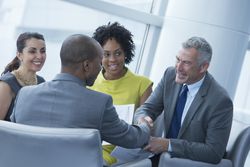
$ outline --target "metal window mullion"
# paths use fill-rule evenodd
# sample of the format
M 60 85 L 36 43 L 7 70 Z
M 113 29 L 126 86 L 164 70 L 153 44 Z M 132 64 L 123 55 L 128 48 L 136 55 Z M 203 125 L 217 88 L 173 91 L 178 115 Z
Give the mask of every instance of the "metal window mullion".
M 153 26 L 161 27 L 163 23 L 163 17 L 140 11 L 122 6 L 98 0 L 61 0 L 63 1 L 75 4 L 82 6 L 87 7 L 111 14 L 122 17 L 140 22 L 146 24 L 155 25 Z

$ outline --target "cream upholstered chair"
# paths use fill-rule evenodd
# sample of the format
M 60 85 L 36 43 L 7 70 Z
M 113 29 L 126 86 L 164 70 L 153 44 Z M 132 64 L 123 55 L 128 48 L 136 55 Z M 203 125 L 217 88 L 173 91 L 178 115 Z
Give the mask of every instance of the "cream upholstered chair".
M 151 160 L 149 159 L 144 159 L 142 160 L 134 161 L 121 165 L 115 167 L 151 167 L 152 165 L 151 164 Z
M 49 128 L 25 125 L 3 121 L 0 121 L 0 166 L 3 167 L 69 167 L 100 167 L 103 165 L 101 147 L 100 135 L 98 130 L 94 129 L 87 129 L 65 128 Z

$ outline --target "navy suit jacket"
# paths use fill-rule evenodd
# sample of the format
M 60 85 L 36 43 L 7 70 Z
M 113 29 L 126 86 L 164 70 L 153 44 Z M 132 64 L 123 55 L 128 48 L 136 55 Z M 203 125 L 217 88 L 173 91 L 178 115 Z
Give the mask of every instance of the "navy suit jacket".
M 122 120 L 120 120 L 112 103 L 112 97 L 102 93 L 87 89 L 81 80 L 72 75 L 64 73 L 60 73 L 51 81 L 38 85 L 25 87 L 20 90 L 17 96 L 16 101 L 11 119 L 14 122 L 32 125 L 51 127 L 82 128 L 90 128 L 99 129 L 102 139 L 110 143 L 128 148 L 132 148 L 141 147 L 147 143 L 149 138 L 149 128 L 144 124 L 139 126 L 133 125 L 129 125 Z

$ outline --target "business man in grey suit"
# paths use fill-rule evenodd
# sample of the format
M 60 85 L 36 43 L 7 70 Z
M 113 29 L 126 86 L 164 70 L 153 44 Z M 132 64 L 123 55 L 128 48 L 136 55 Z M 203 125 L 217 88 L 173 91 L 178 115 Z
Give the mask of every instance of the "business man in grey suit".
M 103 49 L 95 40 L 87 36 L 79 34 L 71 35 L 63 42 L 60 53 L 61 63 L 61 73 L 57 74 L 53 80 L 40 85 L 27 87 L 21 90 L 17 97 L 13 113 L 11 116 L 11 121 L 25 124 L 49 127 L 85 128 L 94 128 L 99 130 L 101 135 L 101 139 L 113 144 L 129 148 L 143 147 L 144 145 L 148 143 L 150 130 L 146 121 L 139 125 L 129 125 L 122 120 L 120 120 L 113 105 L 111 96 L 102 93 L 87 89 L 86 86 L 92 86 L 101 68 L 101 61 L 103 54 Z
M 218 163 L 224 155 L 232 123 L 233 109 L 233 104 L 227 93 L 215 80 L 207 71 L 212 55 L 212 51 L 211 47 L 207 41 L 200 37 L 192 37 L 182 44 L 182 48 L 176 56 L 176 64 L 175 68 L 171 67 L 166 70 L 162 79 L 152 94 L 145 103 L 136 112 L 136 119 L 143 117 L 148 117 L 147 119 L 155 120 L 157 116 L 164 112 L 164 116 L 165 138 L 157 137 L 152 137 L 145 149 L 158 155 L 152 158 L 154 166 L 157 166 L 157 157 L 163 152 L 169 152 L 171 156 L 184 158 L 211 163 Z M 179 96 L 182 92 L 182 87 L 187 87 L 187 96 L 184 103 L 182 112 L 180 115 L 177 105 Z M 179 112 L 179 123 L 176 119 Z

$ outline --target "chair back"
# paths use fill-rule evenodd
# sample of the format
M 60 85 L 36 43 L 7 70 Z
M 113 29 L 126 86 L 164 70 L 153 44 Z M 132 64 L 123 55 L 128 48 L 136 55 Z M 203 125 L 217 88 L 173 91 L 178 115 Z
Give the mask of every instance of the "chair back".
M 249 152 L 250 148 L 250 127 L 247 127 L 247 128 L 243 130 L 237 138 L 232 148 L 228 153 L 228 154 L 227 158 L 231 160 L 233 162 L 233 166 L 236 167 L 244 167 L 245 161 Z
M 98 130 L 94 129 L 60 128 L 53 128 L 25 125 L 3 121 L 0 121 L 0 166 L 5 167 L 51 167 L 81 167 L 85 166 L 92 167 L 99 167 L 103 165 L 102 156 L 100 135 Z

